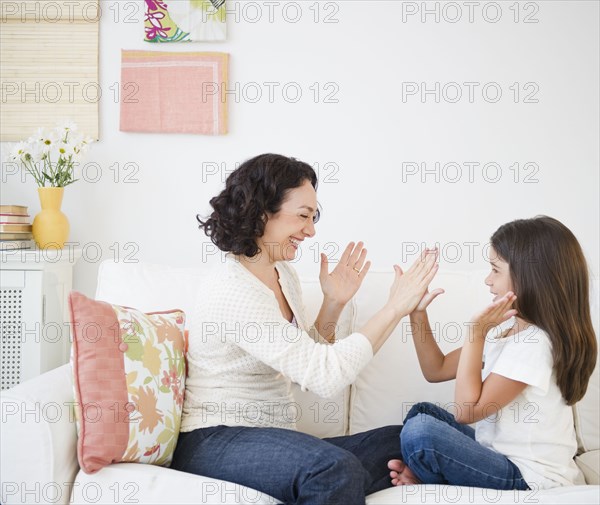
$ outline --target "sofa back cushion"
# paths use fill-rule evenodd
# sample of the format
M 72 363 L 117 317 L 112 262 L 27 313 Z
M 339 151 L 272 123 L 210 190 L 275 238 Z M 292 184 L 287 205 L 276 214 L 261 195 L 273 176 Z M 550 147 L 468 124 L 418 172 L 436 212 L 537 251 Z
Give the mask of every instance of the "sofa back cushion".
M 588 385 L 588 389 L 583 399 L 574 406 L 577 436 L 580 453 L 600 449 L 600 374 L 599 370 L 600 364 L 600 345 L 598 346 L 599 354 L 596 367 Z M 592 279 L 591 286 L 591 311 L 592 321 L 596 334 L 597 339 L 600 334 L 600 308 L 599 297 L 600 284 L 597 279 Z
M 348 425 L 348 408 L 351 386 L 345 388 L 333 398 L 324 399 L 309 391 L 301 391 L 298 385 L 292 383 L 292 391 L 295 400 L 299 405 L 300 415 L 296 425 L 300 431 L 323 438 L 347 435 Z M 318 279 L 301 279 L 304 304 L 308 321 L 314 322 L 322 304 L 323 296 Z M 343 338 L 351 333 L 354 322 L 355 303 L 351 302 L 347 304 L 339 318 L 336 331 L 336 338 Z
M 184 312 L 189 320 L 193 312 L 197 288 L 202 277 L 203 272 L 201 268 L 189 267 L 177 267 L 151 264 L 142 262 L 136 263 L 121 263 L 105 260 L 100 264 L 95 299 L 118 305 L 133 307 L 144 312 L 154 312 L 163 310 L 167 308 L 177 307 Z

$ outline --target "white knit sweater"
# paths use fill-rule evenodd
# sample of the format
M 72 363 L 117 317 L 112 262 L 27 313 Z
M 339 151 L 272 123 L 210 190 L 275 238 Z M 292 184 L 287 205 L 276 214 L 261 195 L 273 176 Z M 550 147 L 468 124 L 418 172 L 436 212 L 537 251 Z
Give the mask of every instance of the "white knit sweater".
M 276 264 L 282 290 L 296 318 L 299 328 L 294 326 L 283 317 L 274 293 L 231 255 L 227 255 L 225 264 L 205 279 L 200 287 L 194 313 L 190 324 L 187 379 L 181 431 L 186 432 L 199 428 L 219 425 L 271 427 L 294 429 L 299 412 L 290 391 L 290 380 L 324 398 L 331 397 L 353 382 L 358 374 L 373 356 L 371 343 L 363 334 L 355 333 L 330 345 L 307 323 L 299 280 L 293 268 L 284 261 Z

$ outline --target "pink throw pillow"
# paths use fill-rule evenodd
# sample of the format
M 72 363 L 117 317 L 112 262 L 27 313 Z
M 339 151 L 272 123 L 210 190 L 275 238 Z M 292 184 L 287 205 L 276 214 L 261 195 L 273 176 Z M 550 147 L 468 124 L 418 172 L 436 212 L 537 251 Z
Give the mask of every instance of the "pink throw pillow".
M 78 462 L 85 473 L 93 473 L 112 463 L 133 462 L 168 466 L 171 462 L 178 438 L 182 410 L 186 371 L 184 349 L 185 345 L 184 332 L 185 314 L 177 309 L 164 312 L 144 313 L 134 309 L 93 300 L 73 290 L 68 297 L 73 331 L 72 364 L 74 376 L 75 405 L 78 433 Z

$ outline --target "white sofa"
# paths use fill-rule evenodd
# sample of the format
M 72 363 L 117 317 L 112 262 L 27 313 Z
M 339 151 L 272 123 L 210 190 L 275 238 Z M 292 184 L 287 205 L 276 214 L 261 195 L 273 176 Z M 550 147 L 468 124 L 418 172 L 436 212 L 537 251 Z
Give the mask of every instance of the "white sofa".
M 71 406 L 73 401 L 72 380 L 68 364 L 2 393 L 1 468 L 1 503 L 113 504 L 117 503 L 158 504 L 252 504 L 277 503 L 272 498 L 242 486 L 155 466 L 132 464 L 111 465 L 90 476 L 79 470 L 76 454 L 76 432 Z M 431 401 L 452 408 L 453 383 L 429 384 L 422 378 L 409 332 L 407 320 L 403 322 L 354 383 L 335 399 L 324 399 L 293 389 L 299 407 L 298 429 L 322 437 L 354 433 L 389 424 L 400 424 L 411 405 L 419 401 Z M 577 462 L 584 472 L 588 485 L 544 490 L 518 491 L 500 491 L 450 486 L 426 485 L 391 488 L 369 496 L 367 504 L 438 503 L 600 503 L 599 468 L 600 464 L 599 419 L 600 384 L 597 367 L 586 396 L 575 408 L 579 450 Z M 143 264 L 119 264 L 104 262 L 100 267 L 96 298 L 149 311 L 180 308 L 191 314 L 196 287 L 202 282 L 203 270 Z M 474 310 L 489 302 L 489 294 L 483 283 L 485 272 L 441 272 L 434 281 L 434 287 L 444 287 L 447 292 L 435 301 L 431 309 L 431 319 L 443 349 L 448 350 L 460 345 L 464 323 Z M 384 303 L 392 278 L 392 273 L 370 271 L 358 294 L 342 315 L 340 335 L 359 327 Z M 321 299 L 319 284 L 316 280 L 303 280 L 304 299 L 309 314 L 316 315 Z M 593 291 L 592 310 L 597 332 L 598 302 L 597 284 Z

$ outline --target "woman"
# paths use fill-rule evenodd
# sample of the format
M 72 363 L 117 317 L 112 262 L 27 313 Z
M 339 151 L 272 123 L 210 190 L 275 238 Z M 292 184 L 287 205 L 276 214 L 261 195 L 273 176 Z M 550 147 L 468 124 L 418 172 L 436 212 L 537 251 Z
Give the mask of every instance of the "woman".
M 290 380 L 324 398 L 333 396 L 351 383 L 392 332 L 401 319 L 414 310 L 437 270 L 437 251 L 426 251 L 405 274 L 397 265 L 388 302 L 359 331 L 337 342 L 334 330 L 343 307 L 357 291 L 370 267 L 363 244 L 349 244 L 335 269 L 329 274 L 326 257 L 322 254 L 320 280 L 325 300 L 313 326 L 305 320 L 298 277 L 288 262 L 294 258 L 300 242 L 315 235 L 314 225 L 319 217 L 316 195 L 317 179 L 314 170 L 305 163 L 279 155 L 267 154 L 248 160 L 227 178 L 225 190 L 210 202 L 215 212 L 199 225 L 219 248 L 228 253 L 224 267 L 205 280 L 200 288 L 190 330 L 189 365 L 180 437 L 171 468 L 241 484 L 268 494 L 285 503 L 341 503 L 347 505 L 365 503 L 365 496 L 391 486 L 386 463 L 400 456 L 398 441 L 401 426 L 389 426 L 350 436 L 320 439 L 297 431 L 288 407 L 294 404 L 289 388 Z

